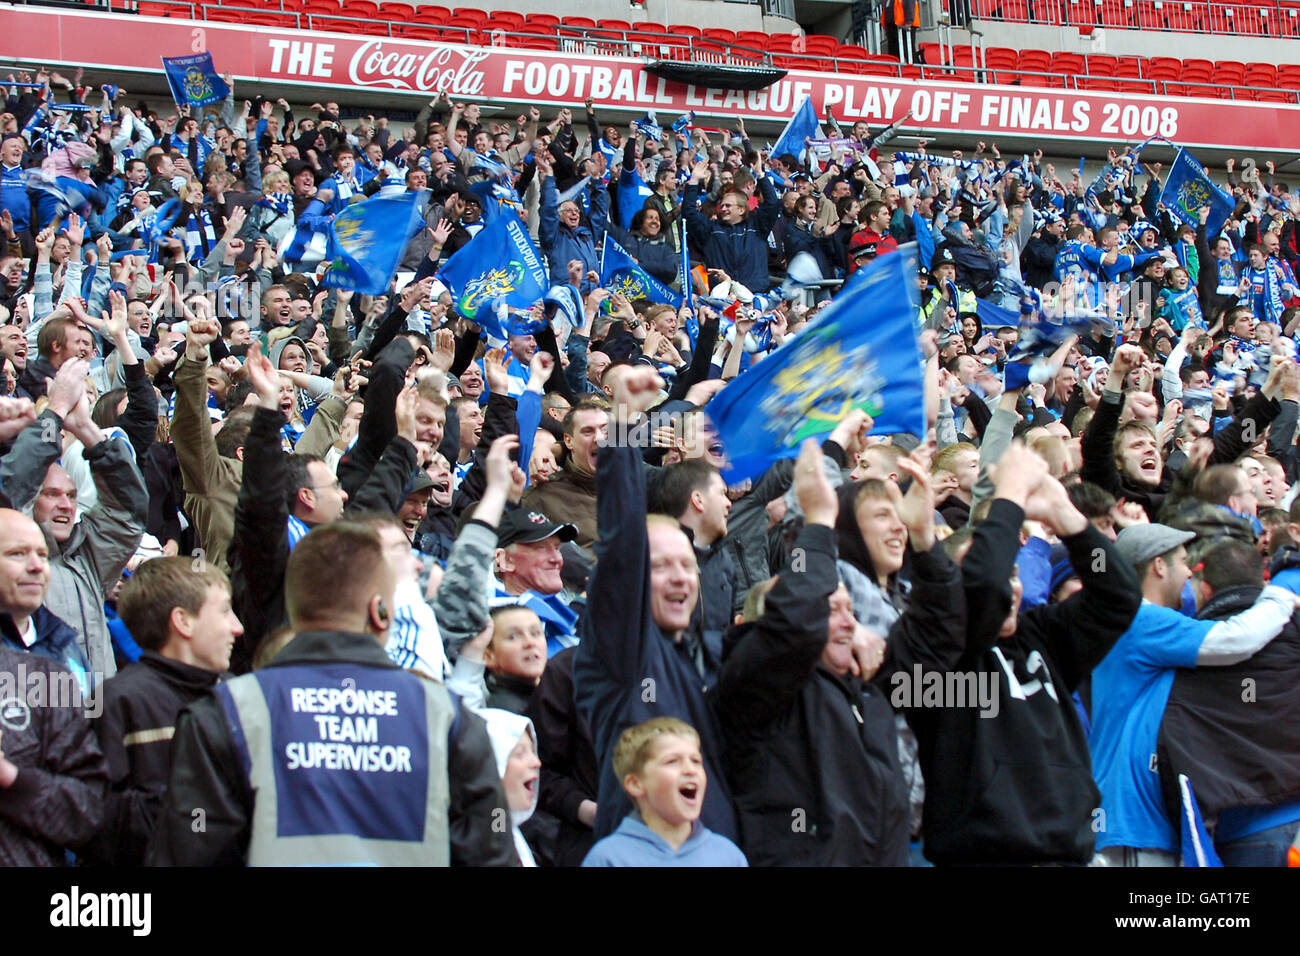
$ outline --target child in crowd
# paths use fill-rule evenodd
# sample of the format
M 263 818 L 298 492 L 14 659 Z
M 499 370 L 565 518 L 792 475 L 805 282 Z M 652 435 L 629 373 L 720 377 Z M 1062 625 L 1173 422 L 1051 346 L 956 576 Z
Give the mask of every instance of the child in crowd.
M 583 866 L 748 866 L 744 856 L 735 844 L 698 823 L 707 783 L 698 732 L 688 724 L 674 717 L 655 718 L 624 730 L 616 745 L 613 758 L 614 770 L 635 807 L 613 834 L 597 842 L 583 862 Z

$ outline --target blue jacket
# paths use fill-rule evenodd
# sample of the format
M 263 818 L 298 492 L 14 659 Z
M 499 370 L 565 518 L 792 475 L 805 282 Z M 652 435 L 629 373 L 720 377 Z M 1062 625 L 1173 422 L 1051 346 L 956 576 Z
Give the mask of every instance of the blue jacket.
M 613 866 L 630 867 L 658 866 L 675 867 L 747 867 L 748 863 L 740 850 L 732 841 L 713 832 L 697 821 L 693 825 L 691 836 L 676 851 L 660 836 L 648 828 L 635 811 L 623 819 L 615 833 L 597 842 L 582 862 L 583 867 Z
M 539 236 L 543 250 L 548 259 L 551 284 L 569 285 L 568 263 L 576 258 L 584 263 L 584 274 L 579 291 L 584 296 L 596 286 L 584 276 L 587 271 L 600 272 L 599 251 L 608 221 L 609 191 L 598 183 L 592 190 L 588 225 L 580 223 L 576 229 L 571 229 L 560 222 L 558 216 L 559 198 L 554 176 L 543 179 L 539 226 Z
M 7 612 L 0 613 L 0 644 L 46 658 L 57 662 L 73 673 L 79 681 L 83 694 L 89 694 L 89 665 L 79 643 L 77 632 L 68 624 L 43 606 L 34 611 L 32 619 L 36 629 L 37 640 L 30 648 L 24 644 L 11 615 Z
M 763 198 L 759 207 L 738 224 L 730 225 L 706 218 L 698 209 L 700 186 L 690 183 L 685 190 L 683 208 L 691 241 L 700 249 L 702 260 L 708 267 L 722 269 L 733 279 L 754 292 L 765 292 L 770 288 L 767 238 L 781 209 L 780 200 L 771 181 L 765 176 L 757 179 Z
M 698 731 L 708 782 L 701 818 L 702 824 L 734 841 L 738 834 L 736 819 L 723 768 L 722 738 L 706 692 L 716 680 L 716 670 L 701 678 L 685 639 L 677 642 L 664 635 L 653 619 L 650 606 L 650 558 L 646 519 L 646 481 L 638 449 L 613 443 L 602 448 L 597 463 L 597 564 L 589 585 L 587 612 L 580 624 L 580 640 L 574 663 L 575 702 L 591 728 L 600 774 L 595 835 L 606 837 L 633 808 L 611 766 L 617 737 L 627 728 L 655 717 L 673 716 L 685 721 Z

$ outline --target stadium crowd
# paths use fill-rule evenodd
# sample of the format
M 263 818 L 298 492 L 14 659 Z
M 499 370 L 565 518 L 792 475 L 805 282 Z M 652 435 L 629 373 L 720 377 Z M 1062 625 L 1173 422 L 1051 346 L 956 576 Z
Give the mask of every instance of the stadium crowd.
M 1175 865 L 1183 855 L 1184 776 L 1225 864 L 1284 866 L 1300 826 L 1300 510 L 1297 471 L 1300 194 L 1251 161 L 1213 173 L 1237 203 L 1220 232 L 1174 218 L 1160 202 L 1162 168 L 1121 147 L 1094 181 L 1060 174 L 1041 154 L 1007 161 L 992 144 L 944 155 L 890 152 L 900 128 L 859 124 L 771 156 L 746 133 L 601 123 L 591 103 L 504 120 L 438 96 L 404 129 L 378 115 L 345 122 L 336 103 L 227 99 L 212 110 L 158 115 L 120 89 L 44 71 L 9 75 L 0 127 L 0 339 L 6 391 L 0 401 L 0 862 L 20 865 L 95 864 L 826 865 Z M 727 455 L 707 407 L 729 382 L 773 361 L 833 302 L 836 282 L 915 243 L 920 262 L 917 323 L 929 432 L 880 435 L 858 408 L 750 481 L 726 483 Z M 497 218 L 518 216 L 545 256 L 552 292 L 494 329 L 461 312 L 440 270 Z M 387 296 L 326 287 L 302 230 L 366 201 L 411 193 L 421 209 Z M 684 303 L 680 309 L 601 282 L 606 235 Z M 1074 331 L 1030 353 L 1052 314 Z

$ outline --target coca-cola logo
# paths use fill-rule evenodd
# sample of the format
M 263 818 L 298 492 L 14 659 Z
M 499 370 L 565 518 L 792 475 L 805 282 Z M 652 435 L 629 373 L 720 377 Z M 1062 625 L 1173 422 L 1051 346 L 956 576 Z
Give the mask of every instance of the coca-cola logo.
M 349 76 L 352 83 L 361 86 L 380 86 L 426 92 L 445 92 L 453 96 L 469 97 L 482 95 L 485 87 L 484 71 L 473 68 L 491 55 L 489 51 L 441 46 L 430 48 L 426 54 L 409 48 L 386 49 L 384 40 L 371 40 L 361 45 L 353 55 L 349 67 Z

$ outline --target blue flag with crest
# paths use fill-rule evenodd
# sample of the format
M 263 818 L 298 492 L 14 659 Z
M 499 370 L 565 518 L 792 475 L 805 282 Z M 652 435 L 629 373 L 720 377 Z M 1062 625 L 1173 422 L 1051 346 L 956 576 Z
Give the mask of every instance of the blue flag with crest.
M 333 219 L 329 247 L 330 264 L 322 280 L 323 287 L 351 289 L 363 294 L 381 295 L 386 293 L 407 242 L 420 215 L 416 193 L 410 192 L 394 198 L 375 198 L 348 206 Z
M 914 242 L 854 273 L 831 303 L 800 335 L 724 388 L 706 408 L 730 459 L 724 476 L 730 484 L 756 477 L 780 458 L 796 457 L 805 438 L 826 436 L 851 409 L 862 408 L 874 418 L 874 434 L 909 432 L 920 437 L 926 434 L 922 359 L 915 330 L 917 257 Z
M 1208 205 L 1210 212 L 1206 225 L 1206 234 L 1211 240 L 1220 233 L 1235 205 L 1232 198 L 1212 182 L 1201 166 L 1187 150 L 1180 148 L 1171 167 L 1159 200 L 1179 222 L 1195 228 L 1199 225 L 1199 209 Z
M 644 271 L 617 241 L 606 231 L 602 255 L 601 286 L 612 293 L 621 292 L 629 301 L 648 299 L 656 303 L 668 304 L 680 310 L 684 297 Z
M 526 310 L 543 298 L 549 287 L 547 271 L 537 250 L 518 216 L 504 209 L 501 215 L 482 229 L 470 242 L 451 257 L 439 272 L 439 278 L 452 292 L 456 311 L 479 324 L 496 327 L 496 304 Z
M 224 100 L 230 93 L 229 87 L 215 69 L 211 53 L 206 52 L 182 57 L 161 57 L 170 90 L 177 105 L 198 108 L 215 104 Z

